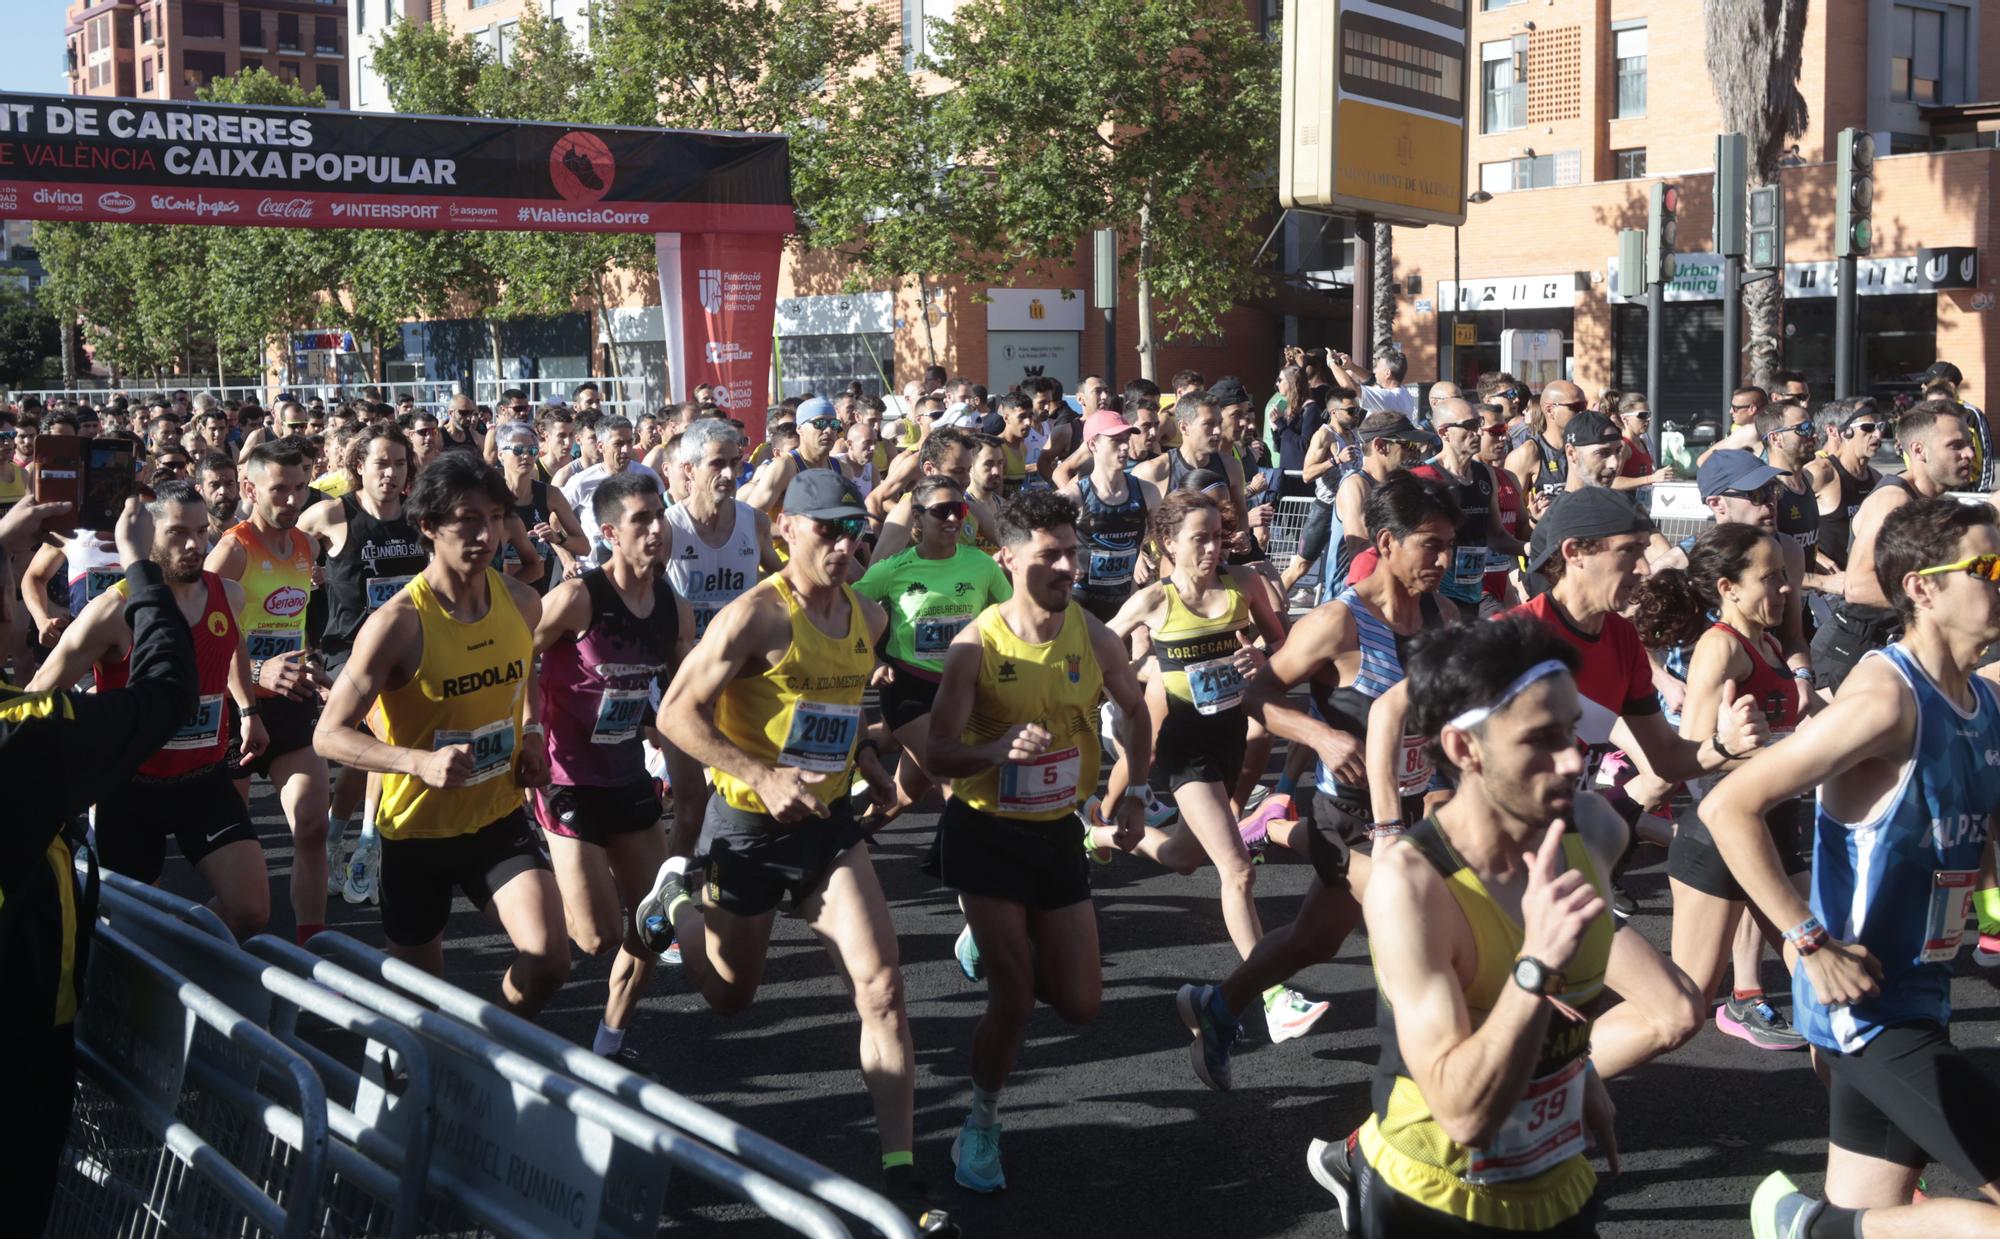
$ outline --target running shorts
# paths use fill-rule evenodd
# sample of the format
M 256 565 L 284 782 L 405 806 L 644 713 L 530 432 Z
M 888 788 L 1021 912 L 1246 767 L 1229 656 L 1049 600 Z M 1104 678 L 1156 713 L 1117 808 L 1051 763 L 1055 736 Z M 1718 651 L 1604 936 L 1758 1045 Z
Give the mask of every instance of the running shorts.
M 537 822 L 546 833 L 603 847 L 610 836 L 642 831 L 659 823 L 664 813 L 655 780 L 649 777 L 609 788 L 552 784 L 532 795 Z
M 1668 848 L 1668 876 L 1702 893 L 1729 901 L 1746 902 L 1748 897 L 1727 867 L 1706 825 L 1700 820 L 1697 808 L 1691 805 L 1679 814 L 1675 834 Z M 1813 801 L 1801 798 L 1779 804 L 1766 817 L 1766 824 L 1788 876 L 1808 871 L 1809 863 L 1800 845 L 1813 808 Z
M 149 885 L 158 880 L 164 869 L 166 837 L 172 833 L 188 863 L 196 865 L 218 850 L 238 842 L 259 842 L 253 823 L 224 766 L 219 763 L 197 772 L 165 780 L 135 779 L 108 792 L 97 802 L 96 839 L 103 867 Z
M 1216 783 L 1232 789 L 1244 770 L 1248 717 L 1239 707 L 1212 715 L 1204 715 L 1192 706 L 1172 701 L 1154 746 L 1151 782 L 1172 792 L 1189 783 Z
M 1848 1151 L 1918 1170 L 1934 1159 L 1969 1183 L 1982 1184 L 2000 1179 L 2000 1128 L 1992 1120 L 2000 1110 L 2000 1084 L 1951 1044 L 1947 1030 L 1930 1021 L 1884 1027 L 1860 1050 L 1850 1054 L 1820 1051 L 1829 1068 L 1830 1141 Z
M 844 797 L 829 807 L 829 816 L 792 824 L 779 823 L 774 817 L 734 808 L 717 796 L 710 797 L 696 851 L 697 865 L 704 870 L 705 889 L 701 902 L 740 916 L 757 916 L 773 910 L 789 894 L 794 912 L 821 890 L 839 859 L 862 840 L 863 832 Z
M 1317 789 L 1313 798 L 1307 844 L 1308 858 L 1322 884 L 1332 889 L 1346 889 L 1352 853 L 1357 849 L 1372 850 L 1367 830 L 1372 819 L 1369 806 L 1357 800 L 1335 797 Z M 1420 795 L 1402 797 L 1400 807 L 1405 828 L 1416 825 L 1424 816 L 1424 797 Z
M 1050 821 L 1025 821 L 986 814 L 950 797 L 946 802 L 924 870 L 962 894 L 1001 899 L 1044 910 L 1065 907 L 1089 899 L 1088 858 L 1083 848 L 1083 822 L 1073 814 Z
M 485 911 L 498 891 L 521 873 L 551 868 L 523 811 L 518 809 L 470 834 L 443 838 L 381 839 L 380 892 L 382 921 L 386 938 L 397 946 L 414 947 L 429 943 L 443 931 L 449 919 L 454 888 L 462 891 L 478 910 Z
M 1554 1227 L 1531 1231 L 1498 1228 L 1455 1217 L 1403 1195 L 1384 1181 L 1367 1161 L 1357 1155 L 1350 1160 L 1354 1176 L 1356 1221 L 1355 1239 L 1405 1239 L 1414 1235 L 1432 1239 L 1596 1239 L 1599 1202 L 1594 1194 L 1581 1211 Z
M 932 711 L 938 685 L 936 681 L 924 679 L 906 667 L 899 665 L 894 668 L 894 679 L 879 690 L 879 704 L 883 720 L 892 732 L 920 719 Z
M 1815 688 L 1837 690 L 1860 659 L 1871 650 L 1879 650 L 1899 639 L 1902 634 L 1902 622 L 1892 613 L 1875 614 L 1870 611 L 1857 616 L 1846 604 L 1834 608 L 1831 624 L 1815 633 L 1811 646 Z
M 269 737 L 269 743 L 263 753 L 248 762 L 242 761 L 239 752 L 230 758 L 230 778 L 242 779 L 257 775 L 269 777 L 272 761 L 291 753 L 312 748 L 313 736 L 319 713 L 319 701 L 316 691 L 303 701 L 282 696 L 258 697 L 259 714 Z M 240 723 L 232 705 L 230 726 L 234 729 Z

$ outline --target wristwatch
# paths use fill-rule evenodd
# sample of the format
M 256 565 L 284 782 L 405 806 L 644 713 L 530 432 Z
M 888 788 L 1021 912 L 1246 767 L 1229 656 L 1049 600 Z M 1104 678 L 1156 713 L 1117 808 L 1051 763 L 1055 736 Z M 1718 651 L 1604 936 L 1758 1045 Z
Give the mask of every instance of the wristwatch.
M 1563 993 L 1566 988 L 1566 980 L 1563 973 L 1550 968 L 1532 957 L 1522 956 L 1516 960 L 1512 972 L 1512 980 L 1523 989 L 1538 996 L 1550 997 Z

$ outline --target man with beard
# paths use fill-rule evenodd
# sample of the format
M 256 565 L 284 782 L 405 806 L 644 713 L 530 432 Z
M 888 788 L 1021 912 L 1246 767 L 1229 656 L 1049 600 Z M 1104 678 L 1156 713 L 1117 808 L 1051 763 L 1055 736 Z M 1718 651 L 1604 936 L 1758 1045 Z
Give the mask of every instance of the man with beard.
M 157 564 L 193 638 L 198 698 L 194 708 L 164 745 L 142 763 L 130 781 L 104 791 L 96 804 L 96 842 L 105 867 L 141 882 L 154 883 L 162 874 L 168 833 L 214 892 L 210 905 L 239 939 L 262 932 L 269 914 L 268 878 L 259 841 L 245 804 L 230 781 L 226 762 L 233 748 L 246 760 L 255 758 L 268 740 L 252 691 L 249 659 L 235 618 L 243 604 L 243 587 L 203 570 L 208 512 L 199 492 L 185 480 L 162 482 L 147 506 L 154 520 L 150 559 Z M 66 688 L 94 666 L 98 692 L 117 690 L 129 681 L 133 632 L 126 615 L 131 589 L 123 579 L 83 609 L 28 688 L 29 693 Z M 224 698 L 235 704 L 238 720 L 232 743 Z
M 277 791 L 294 839 L 295 853 L 290 886 L 298 939 L 303 942 L 325 927 L 327 890 L 328 770 L 312 743 L 320 689 L 331 682 L 305 646 L 307 606 L 313 586 L 317 545 L 296 527 L 309 489 L 305 457 L 283 442 L 265 442 L 247 452 L 242 465 L 242 488 L 251 508 L 250 518 L 228 529 L 207 557 L 206 570 L 241 584 L 244 596 L 236 618 L 245 638 L 264 723 L 271 739 L 268 749 L 237 767 L 238 789 L 247 804 L 250 775 L 265 774 Z

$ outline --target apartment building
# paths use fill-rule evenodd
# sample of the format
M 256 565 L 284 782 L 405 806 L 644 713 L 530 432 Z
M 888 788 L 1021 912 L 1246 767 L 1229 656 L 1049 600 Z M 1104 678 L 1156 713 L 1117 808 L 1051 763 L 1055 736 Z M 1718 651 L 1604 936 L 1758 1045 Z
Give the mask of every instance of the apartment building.
M 211 79 L 261 67 L 279 78 L 322 90 L 331 106 L 346 106 L 348 99 L 347 0 L 113 0 L 75 0 L 67 6 L 66 63 L 71 94 L 185 100 Z

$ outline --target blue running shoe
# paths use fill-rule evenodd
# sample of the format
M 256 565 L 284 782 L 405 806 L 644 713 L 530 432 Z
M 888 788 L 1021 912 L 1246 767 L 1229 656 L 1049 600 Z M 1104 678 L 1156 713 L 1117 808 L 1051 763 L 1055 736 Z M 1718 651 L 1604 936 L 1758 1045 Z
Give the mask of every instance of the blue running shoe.
M 1004 1190 L 1006 1184 L 1000 1158 L 1000 1125 L 975 1126 L 969 1117 L 951 1146 L 951 1156 L 955 1169 L 954 1179 L 959 1185 L 975 1192 L 992 1193 Z
M 954 956 L 964 976 L 971 982 L 983 981 L 984 973 L 979 951 L 968 924 L 964 926 L 955 941 L 953 950 Z
M 1182 1021 L 1194 1036 L 1190 1057 L 1195 1074 L 1209 1087 L 1218 1091 L 1228 1091 L 1231 1087 L 1231 1051 L 1241 1032 L 1241 1025 L 1234 1020 L 1224 1021 L 1215 1015 L 1213 1003 L 1217 986 L 1184 984 L 1177 991 L 1177 1005 Z

